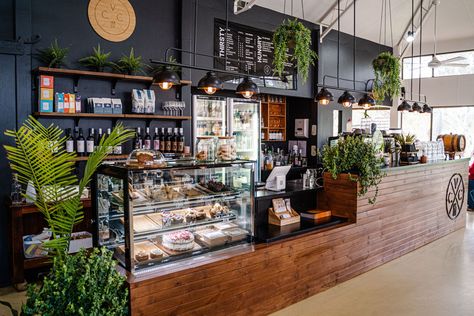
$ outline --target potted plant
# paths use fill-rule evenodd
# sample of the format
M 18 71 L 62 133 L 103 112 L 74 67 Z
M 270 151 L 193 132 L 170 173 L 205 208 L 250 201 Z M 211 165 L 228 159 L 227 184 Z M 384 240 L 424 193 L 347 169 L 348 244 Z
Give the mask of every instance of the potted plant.
M 106 67 L 110 67 L 113 68 L 114 64 L 108 60 L 111 54 L 111 52 L 104 53 L 101 49 L 100 44 L 98 44 L 97 48 L 93 46 L 93 54 L 89 56 L 80 59 L 79 62 L 83 65 L 95 71 L 102 72 L 104 71 Z
M 134 75 L 140 72 L 144 74 L 143 68 L 147 66 L 147 65 L 142 62 L 142 57 L 140 56 L 135 56 L 134 52 L 134 48 L 132 47 L 128 56 L 127 55 L 123 55 L 115 64 L 115 69 L 122 73 L 130 75 Z
M 68 48 L 63 48 L 59 46 L 57 39 L 55 39 L 48 48 L 40 49 L 37 50 L 38 54 L 37 53 L 36 57 L 39 61 L 49 68 L 61 68 L 65 64 L 65 60 L 69 50 Z
M 398 57 L 393 56 L 393 54 L 389 52 L 381 52 L 372 62 L 375 78 L 372 92 L 374 97 L 378 101 L 383 101 L 386 96 L 393 98 L 397 97 L 399 93 L 401 88 L 400 69 L 400 61 Z
M 384 175 L 381 169 L 381 159 L 377 155 L 375 147 L 370 143 L 365 142 L 363 137 L 359 136 L 349 136 L 341 140 L 334 146 L 325 145 L 323 149 L 322 158 L 323 165 L 326 171 L 325 178 L 331 177 L 335 181 L 349 181 L 356 184 L 358 197 L 366 194 L 371 187 L 375 187 L 375 196 L 367 198 L 370 204 L 374 204 L 378 195 L 378 186 Z M 326 180 L 325 182 L 325 191 L 326 189 Z
M 305 83 L 309 73 L 309 67 L 315 65 L 315 61 L 318 57 L 312 48 L 312 44 L 311 31 L 302 24 L 298 19 L 292 20 L 289 19 L 284 21 L 275 31 L 273 35 L 274 58 L 273 63 L 276 74 L 282 78 L 286 62 L 296 63 L 297 69 Z M 288 54 L 288 49 L 293 49 L 293 54 L 290 60 Z
M 111 258 L 111 254 L 104 250 L 94 250 L 90 256 L 83 251 L 77 256 L 68 254 L 69 245 L 74 227 L 83 220 L 82 204 L 81 197 L 86 187 L 90 182 L 94 173 L 110 152 L 109 150 L 132 138 L 134 133 L 118 124 L 107 138 L 103 138 L 96 150 L 88 158 L 82 179 L 79 180 L 75 174 L 75 153 L 68 153 L 65 149 L 66 138 L 59 127 L 52 125 L 46 127 L 31 116 L 18 130 L 8 130 L 4 133 L 15 140 L 15 146 L 4 145 L 11 169 L 18 173 L 18 181 L 25 186 L 31 181 L 36 191 L 36 198 L 22 194 L 35 201 L 35 205 L 42 214 L 52 233 L 52 239 L 42 245 L 54 259 L 53 269 L 39 288 L 32 284 L 28 290 L 28 299 L 23 312 L 29 315 L 71 315 L 94 314 L 123 315 L 126 311 L 126 291 L 123 287 L 123 279 L 112 267 L 116 266 Z
M 416 136 L 409 133 L 406 135 L 401 134 L 399 135 L 395 135 L 395 140 L 397 144 L 401 147 L 401 151 L 404 152 L 415 152 L 416 150 L 414 143 L 416 139 Z

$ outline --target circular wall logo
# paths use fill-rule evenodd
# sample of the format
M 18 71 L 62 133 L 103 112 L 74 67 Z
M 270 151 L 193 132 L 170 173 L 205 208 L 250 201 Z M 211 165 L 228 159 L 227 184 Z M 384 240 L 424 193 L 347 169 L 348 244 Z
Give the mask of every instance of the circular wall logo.
M 448 217 L 453 220 L 457 218 L 461 212 L 463 206 L 465 195 L 465 191 L 464 182 L 462 177 L 459 173 L 455 173 L 451 178 L 448 184 L 448 187 L 446 191 L 446 209 Z
M 130 37 L 134 30 L 136 25 L 136 18 L 134 10 L 128 0 L 90 0 L 88 8 L 88 17 L 91 25 L 98 35 L 107 40 L 115 42 L 123 41 Z

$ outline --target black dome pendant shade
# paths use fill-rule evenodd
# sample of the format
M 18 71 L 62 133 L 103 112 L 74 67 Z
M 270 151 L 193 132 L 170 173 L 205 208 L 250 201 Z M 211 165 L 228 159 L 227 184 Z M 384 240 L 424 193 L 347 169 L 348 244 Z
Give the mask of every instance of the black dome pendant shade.
M 197 88 L 204 91 L 207 94 L 213 94 L 217 91 L 222 89 L 223 85 L 222 81 L 218 78 L 214 72 L 207 72 L 207 74 L 202 78 L 199 80 Z
M 346 90 L 343 94 L 339 97 L 338 102 L 340 104 L 344 107 L 348 108 L 352 106 L 353 103 L 355 103 L 355 99 L 353 95 L 351 94 Z
M 398 107 L 397 110 L 403 112 L 409 112 L 411 109 L 411 107 L 405 99 Z
M 368 109 L 373 106 L 375 106 L 375 100 L 368 94 L 366 94 L 359 100 L 358 105 L 363 107 L 364 109 Z
M 417 112 L 421 113 L 423 112 L 423 108 L 417 103 L 419 102 L 415 102 L 412 106 L 412 112 Z
M 257 85 L 248 77 L 245 77 L 243 81 L 237 86 L 236 90 L 236 94 L 239 94 L 248 99 L 252 97 L 253 95 L 258 94 L 259 94 L 259 90 Z
M 315 98 L 316 99 L 314 100 L 323 105 L 327 105 L 328 104 L 335 99 L 334 98 L 332 94 L 332 93 L 325 88 L 321 88 L 321 89 L 318 93 Z
M 423 113 L 432 113 L 432 109 L 433 108 L 429 107 L 429 105 L 425 103 L 423 106 Z
M 179 85 L 180 83 L 180 79 L 178 75 L 168 67 L 165 68 L 165 69 L 157 73 L 154 78 L 154 81 L 157 82 L 161 89 L 165 90 L 169 90 L 173 85 Z

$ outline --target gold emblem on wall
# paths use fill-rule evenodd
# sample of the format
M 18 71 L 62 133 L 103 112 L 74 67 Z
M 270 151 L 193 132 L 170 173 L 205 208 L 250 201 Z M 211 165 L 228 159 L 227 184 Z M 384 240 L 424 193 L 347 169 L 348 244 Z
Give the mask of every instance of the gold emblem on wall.
M 114 42 L 118 42 L 123 41 L 130 37 L 134 30 L 136 25 L 136 18 L 134 10 L 132 6 L 128 0 L 90 0 L 88 8 L 88 17 L 91 25 L 98 35 L 107 40 Z

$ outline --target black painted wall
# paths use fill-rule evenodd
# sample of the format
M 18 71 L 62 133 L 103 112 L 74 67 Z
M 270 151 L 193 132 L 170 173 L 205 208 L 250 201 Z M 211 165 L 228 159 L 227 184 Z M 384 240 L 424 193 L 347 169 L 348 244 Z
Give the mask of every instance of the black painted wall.
M 163 59 L 165 48 L 172 46 L 177 46 L 192 50 L 194 42 L 194 0 L 130 0 L 137 14 L 137 25 L 134 34 L 126 41 L 119 43 L 111 43 L 100 38 L 91 28 L 87 19 L 87 0 L 2 0 L 0 4 L 0 41 L 19 38 L 28 39 L 40 34 L 43 40 L 33 45 L 24 45 L 25 55 L 0 54 L 0 104 L 2 111 L 0 118 L 0 146 L 8 142 L 2 132 L 6 129 L 17 128 L 34 109 L 34 101 L 31 80 L 31 69 L 38 65 L 32 54 L 39 48 L 48 46 L 56 37 L 61 45 L 70 47 L 69 64 L 71 68 L 79 67 L 76 60 L 90 53 L 92 47 L 100 43 L 102 48 L 112 52 L 113 58 L 118 58 L 133 46 L 136 53 L 142 55 L 146 61 L 150 58 Z M 312 101 L 316 88 L 315 70 L 313 70 L 307 83 L 298 82 L 298 91 L 288 91 L 273 89 L 262 89 L 262 93 L 281 94 L 294 97 L 290 99 L 288 112 L 290 120 L 288 133 L 295 117 L 304 117 L 306 111 L 310 111 L 311 124 L 318 120 L 318 136 L 317 141 L 320 146 L 325 140 L 325 129 L 332 130 L 326 123 L 331 121 L 326 118 L 332 105 L 326 108 L 315 105 Z M 213 28 L 214 18 L 226 19 L 225 0 L 199 0 L 197 52 L 213 54 Z M 267 30 L 273 30 L 282 22 L 284 15 L 256 6 L 251 10 L 237 16 L 232 13 L 232 0 L 227 0 L 229 4 L 229 21 Z M 0 202 L 0 284 L 9 284 L 8 228 L 7 224 L 8 212 L 4 205 Z M 376 44 L 358 39 L 357 62 L 357 80 L 365 80 L 371 78 L 370 62 L 376 53 Z M 314 44 L 320 55 L 319 64 L 324 66 L 319 70 L 319 78 L 324 73 L 335 75 L 335 44 L 333 32 L 320 47 L 315 40 Z M 89 96 L 110 96 L 110 83 L 106 81 L 88 79 L 79 81 L 79 93 L 85 98 Z M 0 155 L 0 167 L 3 172 L 0 178 L 0 198 L 2 202 L 9 195 L 10 185 L 10 173 L 5 156 L 5 152 L 1 148 Z M 347 58 L 351 51 L 350 36 L 344 36 L 346 43 L 341 46 L 342 76 L 351 78 L 351 59 Z M 83 120 L 79 123 L 83 128 L 94 127 L 106 128 L 112 126 L 109 120 Z M 116 96 L 126 100 L 131 89 L 138 87 L 136 84 L 118 83 Z M 66 92 L 72 90 L 72 81 L 65 78 L 56 80 L 56 90 Z M 183 70 L 183 79 L 192 79 L 195 85 L 204 72 Z M 182 98 L 188 105 L 188 114 L 190 114 L 191 88 L 187 87 L 182 89 Z M 73 120 L 42 120 L 46 123 L 53 122 L 64 128 L 73 126 Z M 158 102 L 176 97 L 172 92 L 164 93 L 158 90 L 157 94 Z M 212 60 L 198 58 L 198 65 L 212 67 Z M 125 121 L 129 127 L 146 126 L 142 121 Z M 155 122 L 151 126 L 174 127 L 174 122 Z M 184 123 L 185 132 L 190 145 L 190 123 Z M 316 25 L 306 23 L 316 36 L 318 29 Z M 189 56 L 182 56 L 183 62 L 188 63 L 192 60 Z M 345 110 L 345 117 L 350 116 L 350 110 Z M 236 86 L 227 86 L 229 90 Z

